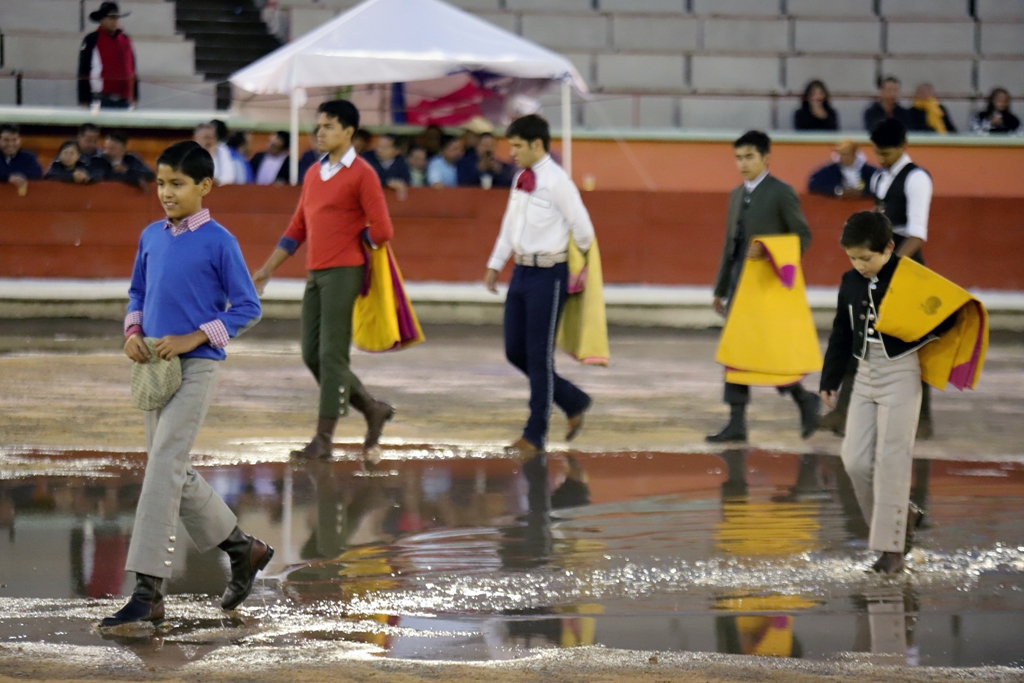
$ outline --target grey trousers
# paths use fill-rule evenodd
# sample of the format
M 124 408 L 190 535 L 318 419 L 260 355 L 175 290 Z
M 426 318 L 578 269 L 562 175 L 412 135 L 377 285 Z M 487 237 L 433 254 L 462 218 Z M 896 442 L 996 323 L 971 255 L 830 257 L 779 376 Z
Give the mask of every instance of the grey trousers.
M 888 360 L 878 346 L 869 343 L 867 356 L 859 365 L 846 421 L 846 434 L 842 446 L 842 460 L 852 483 L 862 513 L 870 528 L 869 548 L 876 551 L 903 552 L 912 475 L 912 456 L 922 395 L 919 359 L 916 351 L 896 360 Z
M 136 511 L 134 526 L 126 562 L 126 570 L 162 578 L 170 578 L 173 554 L 178 543 L 176 536 L 179 516 L 183 525 L 202 553 L 225 541 L 237 524 L 236 516 L 202 477 L 190 465 L 190 451 L 213 397 L 218 362 L 210 359 L 182 358 L 182 385 L 162 409 L 145 412 L 145 427 L 148 457 L 141 494 Z

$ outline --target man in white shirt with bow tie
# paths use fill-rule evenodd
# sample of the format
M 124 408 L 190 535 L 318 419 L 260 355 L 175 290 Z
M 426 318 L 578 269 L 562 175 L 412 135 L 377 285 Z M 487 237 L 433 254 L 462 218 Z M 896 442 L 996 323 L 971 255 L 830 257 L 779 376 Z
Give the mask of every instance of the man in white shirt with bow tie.
M 594 237 L 594 230 L 588 212 L 572 179 L 549 155 L 550 133 L 547 121 L 535 114 L 516 119 L 507 130 L 512 156 L 520 170 L 516 176 L 496 244 L 487 265 L 485 284 L 491 292 L 497 293 L 496 280 L 509 258 L 514 258 L 515 265 L 505 304 L 504 319 L 505 346 L 507 359 L 530 379 L 530 415 L 522 436 L 508 448 L 524 463 L 524 473 L 531 484 L 531 511 L 546 505 L 546 464 L 544 451 L 552 402 L 564 411 L 568 418 L 567 440 L 573 439 L 582 427 L 584 414 L 591 405 L 590 396 L 555 372 L 553 355 L 558 324 L 568 293 L 567 253 L 570 235 L 582 252 L 588 251 Z

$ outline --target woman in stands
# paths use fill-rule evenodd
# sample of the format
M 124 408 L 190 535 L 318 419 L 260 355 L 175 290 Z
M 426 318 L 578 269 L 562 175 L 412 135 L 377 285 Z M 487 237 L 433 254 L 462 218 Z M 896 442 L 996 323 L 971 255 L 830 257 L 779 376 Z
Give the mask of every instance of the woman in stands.
M 980 133 L 1007 134 L 1018 133 L 1021 129 L 1020 119 L 1009 111 L 1010 101 L 1010 94 L 1005 88 L 997 87 L 991 92 L 986 109 L 978 113 L 971 119 L 971 132 Z
M 824 83 L 820 80 L 813 80 L 806 85 L 801 106 L 794 114 L 794 128 L 799 131 L 812 131 L 819 130 L 834 131 L 839 129 L 839 121 L 837 112 L 831 106 L 829 93 Z

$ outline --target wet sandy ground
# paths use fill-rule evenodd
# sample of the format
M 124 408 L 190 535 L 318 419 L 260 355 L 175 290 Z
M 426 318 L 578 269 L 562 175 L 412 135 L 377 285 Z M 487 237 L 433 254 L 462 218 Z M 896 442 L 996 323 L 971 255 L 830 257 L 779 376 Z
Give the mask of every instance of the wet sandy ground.
M 583 449 L 621 449 L 704 450 L 703 435 L 716 431 L 728 417 L 721 399 L 721 370 L 713 361 L 717 338 L 711 333 L 632 329 L 611 332 L 612 365 L 607 368 L 580 366 L 563 354 L 558 355 L 558 370 L 590 393 L 596 401 L 575 447 Z M 130 362 L 120 353 L 120 339 L 63 333 L 47 324 L 46 333 L 5 322 L 0 336 L 0 376 L 0 444 L 143 448 L 142 421 L 129 396 Z M 353 366 L 371 392 L 397 406 L 397 416 L 384 435 L 417 442 L 488 441 L 509 443 L 519 436 L 527 414 L 526 380 L 504 360 L 500 328 L 428 328 L 428 342 L 395 354 L 354 354 Z M 219 375 L 218 395 L 196 443 L 200 450 L 245 451 L 245 440 L 281 439 L 293 443 L 311 437 L 317 403 L 316 386 L 301 361 L 297 342 L 269 324 L 263 338 L 252 336 L 233 342 Z M 1024 457 L 1024 339 L 1015 335 L 993 340 L 983 378 L 977 392 L 934 392 L 935 440 L 918 444 L 917 457 L 989 460 Z M 799 439 L 796 406 L 769 389 L 755 389 L 749 414 L 751 445 L 838 453 L 839 438 L 821 432 L 806 442 Z M 352 417 L 339 423 L 338 441 L 361 439 L 362 419 Z M 550 440 L 557 449 L 565 423 L 562 415 L 553 413 Z M 817 389 L 816 374 L 804 383 L 810 389 Z
M 979 392 L 935 395 L 936 438 L 919 445 L 918 454 L 942 462 L 918 471 L 914 495 L 923 496 L 933 516 L 907 578 L 878 581 L 862 574 L 869 559 L 837 462 L 839 439 L 826 433 L 801 442 L 793 406 L 767 390 L 754 392 L 751 450 L 706 450 L 701 439 L 725 418 L 710 335 L 632 330 L 614 334 L 612 368 L 581 368 L 560 357 L 560 367 L 598 400 L 574 451 L 585 473 L 589 505 L 572 504 L 539 527 L 523 516 L 523 479 L 497 448 L 516 436 L 525 416 L 526 383 L 504 363 L 497 329 L 428 329 L 429 344 L 397 354 L 356 356 L 355 366 L 370 388 L 399 407 L 380 474 L 366 477 L 351 458 L 330 466 L 289 466 L 283 453 L 307 436 L 317 400 L 293 341 L 253 337 L 235 344 L 222 370 L 218 397 L 197 444 L 204 476 L 218 484 L 247 527 L 271 539 L 280 551 L 259 590 L 238 614 L 227 618 L 207 598 L 222 589 L 223 569 L 217 559 L 189 555 L 168 606 L 175 616 L 168 633 L 100 637 L 88 626 L 121 602 L 103 595 L 128 581 L 118 569 L 141 474 L 142 421 L 127 397 L 128 364 L 113 339 L 4 336 L 1 341 L 0 411 L 0 530 L 10 524 L 10 541 L 0 541 L 0 681 L 24 680 L 493 681 L 881 681 L 1024 680 L 1024 655 L 1024 592 L 1024 479 L 1021 417 L 1024 412 L 1024 347 L 1012 340 L 994 344 Z M 720 654 L 772 642 L 799 648 L 810 661 Z M 359 441 L 361 426 L 352 418 L 339 428 L 339 441 Z M 551 485 L 564 486 L 567 468 L 554 460 Z M 563 421 L 555 416 L 551 431 L 556 450 Z

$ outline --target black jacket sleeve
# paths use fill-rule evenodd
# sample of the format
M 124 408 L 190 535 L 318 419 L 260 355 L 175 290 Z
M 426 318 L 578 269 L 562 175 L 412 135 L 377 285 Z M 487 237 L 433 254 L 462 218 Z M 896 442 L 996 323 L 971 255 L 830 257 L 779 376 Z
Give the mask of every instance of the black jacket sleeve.
M 275 180 L 283 183 L 288 184 L 290 179 L 290 156 L 287 156 L 281 166 Z M 255 173 L 253 181 L 255 183 Z
M 832 198 L 836 197 L 836 187 L 842 185 L 842 179 L 841 172 L 837 173 L 836 164 L 828 164 L 815 171 L 810 177 L 808 183 L 808 191 L 812 193 L 827 196 Z
M 853 353 L 853 330 L 850 322 L 847 298 L 844 292 L 848 276 L 844 276 L 837 300 L 837 308 L 824 360 L 820 383 L 820 391 L 834 391 L 839 389 Z
M 80 47 L 77 78 L 78 104 L 87 106 L 91 103 L 92 97 L 90 78 L 93 50 L 95 49 L 97 37 L 96 33 L 89 33 L 83 40 Z

